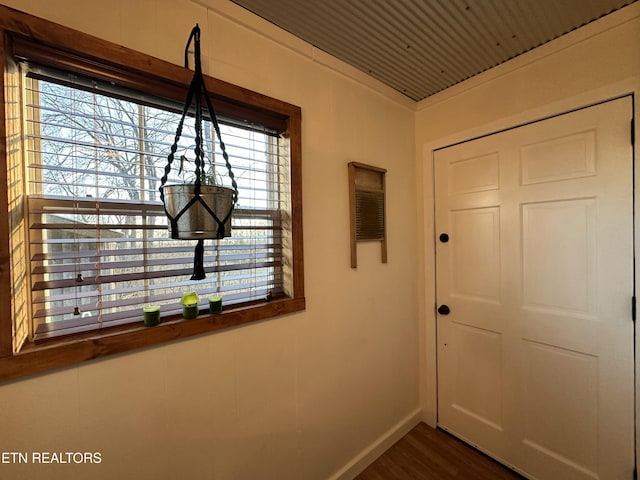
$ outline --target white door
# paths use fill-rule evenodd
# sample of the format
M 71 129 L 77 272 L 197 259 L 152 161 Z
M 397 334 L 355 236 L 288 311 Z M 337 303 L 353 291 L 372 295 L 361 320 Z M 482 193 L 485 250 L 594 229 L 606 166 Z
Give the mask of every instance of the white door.
M 450 309 L 438 314 L 438 425 L 533 479 L 631 479 L 634 465 L 634 368 L 632 307 L 633 283 L 633 169 L 631 138 L 631 98 L 621 98 L 442 149 L 435 153 L 437 303 Z

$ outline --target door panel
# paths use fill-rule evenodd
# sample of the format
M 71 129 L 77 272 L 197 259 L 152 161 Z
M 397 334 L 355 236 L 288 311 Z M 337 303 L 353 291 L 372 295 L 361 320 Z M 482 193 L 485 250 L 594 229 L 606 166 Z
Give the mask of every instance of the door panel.
M 631 99 L 622 98 L 439 150 L 435 153 L 436 234 L 447 233 L 450 241 L 436 243 L 437 303 L 450 306 L 450 314 L 438 316 L 438 424 L 532 478 L 630 478 L 633 470 L 633 326 L 630 309 L 633 281 L 632 155 L 630 137 Z
M 464 297 L 486 302 L 500 302 L 500 239 L 499 230 L 500 224 L 499 209 L 495 207 L 454 211 L 450 213 L 449 228 L 451 235 L 458 240 L 451 246 L 453 253 L 450 258 L 451 295 L 458 297 Z
M 530 449 L 535 450 L 542 455 L 551 456 L 559 462 L 591 472 L 597 472 L 597 422 L 598 416 L 597 393 L 597 357 L 531 341 L 525 341 L 523 351 L 523 366 L 522 377 L 524 422 L 523 443 Z M 549 388 L 548 372 L 553 372 L 555 384 L 565 386 L 562 388 Z M 563 417 L 561 422 L 548 413 L 555 410 L 561 410 Z
M 590 273 L 596 271 L 596 250 L 595 225 L 597 204 L 595 198 L 556 201 L 522 205 L 522 243 L 523 307 L 534 309 L 547 310 L 551 313 L 568 314 L 583 314 L 593 318 L 596 314 L 596 287 L 595 276 Z
M 456 350 L 456 374 L 453 399 L 453 408 L 497 430 L 502 430 L 502 399 L 500 393 L 502 389 L 501 348 L 501 341 L 500 334 L 495 332 L 461 324 L 455 324 L 456 343 L 460 346 Z

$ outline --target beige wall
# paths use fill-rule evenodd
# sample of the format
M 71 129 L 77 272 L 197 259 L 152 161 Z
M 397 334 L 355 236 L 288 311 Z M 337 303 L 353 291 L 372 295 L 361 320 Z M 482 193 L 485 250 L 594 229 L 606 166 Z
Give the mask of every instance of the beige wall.
M 2 0 L 4 4 L 176 63 L 182 63 L 184 44 L 193 25 L 198 22 L 202 30 L 204 70 L 213 76 L 301 106 L 303 118 L 303 184 L 305 269 L 307 308 L 305 312 L 194 339 L 182 341 L 0 385 L 0 452 L 101 452 L 101 465 L 0 465 L 0 478 L 184 479 L 325 479 L 335 474 L 347 476 L 379 441 L 413 423 L 419 413 L 417 253 L 414 116 L 416 105 L 374 81 L 253 16 L 225 0 L 210 0 L 207 6 L 183 0 L 85 0 Z M 349 248 L 347 163 L 353 160 L 387 168 L 389 264 L 381 264 L 378 244 L 360 245 L 358 270 L 350 269 Z
M 634 5 L 436 95 L 416 105 L 369 78 L 266 23 L 225 0 L 144 0 L 138 1 L 0 0 L 8 5 L 179 64 L 188 32 L 197 21 L 203 30 L 204 69 L 214 76 L 303 107 L 303 190 L 307 311 L 299 314 L 0 385 L 0 451 L 100 451 L 104 460 L 100 465 L 66 466 L 0 465 L 0 478 L 110 478 L 322 479 L 335 475 L 347 478 L 389 439 L 414 422 L 422 406 L 426 421 L 435 422 L 435 333 L 434 306 L 431 152 L 433 148 L 624 93 L 640 90 L 640 5 Z M 389 264 L 380 265 L 378 245 L 359 245 L 359 269 L 349 269 L 347 162 L 358 161 L 387 168 Z
M 436 421 L 436 369 L 435 338 L 436 324 L 433 305 L 435 306 L 433 206 L 433 150 L 453 143 L 625 94 L 635 93 L 635 109 L 639 112 L 638 94 L 640 90 L 640 4 L 634 4 L 558 39 L 427 99 L 417 105 L 416 121 L 417 181 L 419 266 L 419 315 L 421 319 L 421 403 L 426 421 L 433 425 Z M 640 131 L 636 120 L 636 138 Z M 636 159 L 640 157 L 636 143 Z

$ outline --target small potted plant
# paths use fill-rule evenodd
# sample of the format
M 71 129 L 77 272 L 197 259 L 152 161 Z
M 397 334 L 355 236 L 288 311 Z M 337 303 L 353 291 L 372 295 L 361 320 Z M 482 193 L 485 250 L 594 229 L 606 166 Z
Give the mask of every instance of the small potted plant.
M 160 322 L 160 313 L 161 307 L 156 305 L 152 305 L 143 307 L 143 317 L 145 326 L 157 326 Z
M 188 319 L 193 319 L 197 317 L 199 312 L 198 309 L 199 298 L 196 292 L 187 292 L 182 294 L 181 302 L 180 302 L 183 308 L 183 318 Z
M 221 313 L 222 311 L 222 296 L 218 295 L 216 295 L 209 297 L 210 314 L 214 314 Z

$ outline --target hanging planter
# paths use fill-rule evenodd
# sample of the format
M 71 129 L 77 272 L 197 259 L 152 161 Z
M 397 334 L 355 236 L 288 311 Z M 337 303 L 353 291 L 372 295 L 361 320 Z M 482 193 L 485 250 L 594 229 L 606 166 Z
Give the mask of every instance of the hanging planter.
M 200 194 L 196 196 L 196 186 L 192 184 L 178 184 L 164 186 L 165 200 L 165 208 L 176 221 L 171 223 L 171 237 L 175 239 L 193 240 L 208 239 L 218 239 L 231 236 L 231 217 L 227 214 L 234 208 L 233 195 L 234 191 L 230 188 L 212 185 L 201 185 Z M 226 221 L 220 223 L 215 219 L 226 219 Z
M 238 189 L 221 134 L 215 112 L 205 85 L 201 67 L 200 30 L 197 23 L 191 33 L 185 49 L 185 67 L 188 68 L 188 49 L 193 39 L 195 46 L 195 72 L 188 91 L 181 118 L 178 124 L 174 141 L 169 154 L 159 190 L 169 222 L 171 239 L 198 240 L 194 255 L 194 270 L 191 280 L 200 280 L 206 278 L 204 267 L 204 239 L 220 239 L 231 236 L 231 217 L 238 198 Z M 193 104 L 195 108 L 195 145 L 193 150 L 195 155 L 194 182 L 166 185 L 175 157 L 185 120 Z M 205 152 L 203 146 L 203 100 L 219 142 L 231 182 L 232 188 L 215 185 L 215 176 L 206 172 Z M 183 172 L 185 156 L 181 156 L 179 174 Z M 213 172 L 213 157 L 209 171 Z

